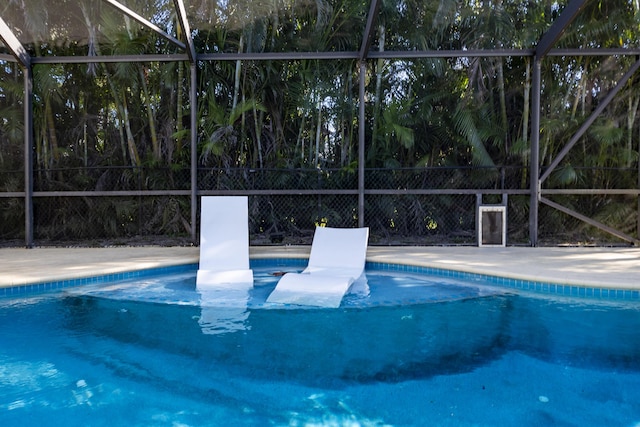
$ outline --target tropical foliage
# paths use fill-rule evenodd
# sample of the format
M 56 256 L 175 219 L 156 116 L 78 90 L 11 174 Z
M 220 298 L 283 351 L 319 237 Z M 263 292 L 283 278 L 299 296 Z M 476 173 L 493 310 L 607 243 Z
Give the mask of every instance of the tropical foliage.
M 264 2 L 194 0 L 186 1 L 196 53 L 208 55 L 196 62 L 197 96 L 193 106 L 189 96 L 191 74 L 187 61 L 163 61 L 74 63 L 34 64 L 34 187 L 36 191 L 69 191 L 188 190 L 190 186 L 190 113 L 196 109 L 199 190 L 357 190 L 358 131 L 365 127 L 365 186 L 370 189 L 529 189 L 532 56 L 529 52 L 562 12 L 565 1 L 382 0 L 370 49 L 380 57 L 366 59 L 365 122 L 358 120 L 360 64 L 357 59 L 279 59 L 273 56 L 240 60 L 231 56 L 216 59 L 216 54 L 304 52 L 357 52 L 361 46 L 369 4 L 359 0 L 269 0 Z M 184 52 L 173 42 L 120 13 L 107 3 L 84 0 L 11 0 L 0 7 L 0 16 L 12 26 L 31 55 L 37 58 L 54 56 L 171 54 Z M 43 239 L 80 239 L 148 234 L 187 235 L 191 232 L 189 196 L 92 197 L 61 196 L 36 199 L 36 237 Z M 547 188 L 616 189 L 637 188 L 640 121 L 637 116 L 640 99 L 636 76 L 626 85 L 544 183 Z M 542 63 L 541 164 L 544 171 L 634 61 L 635 57 L 620 55 L 568 55 L 546 57 Z M 379 195 L 366 198 L 365 221 L 380 238 L 419 236 L 422 242 L 473 243 L 475 195 Z M 357 196 L 327 192 L 301 196 L 270 196 L 262 191 L 252 198 L 252 236 L 272 233 L 303 234 L 315 224 L 350 225 L 357 223 Z M 568 49 L 637 48 L 639 29 L 637 2 L 619 0 L 589 3 L 554 46 Z M 24 189 L 23 69 L 11 60 L 0 61 L 0 192 L 18 192 Z M 613 227 L 636 234 L 637 197 L 557 195 L 553 199 Z M 176 38 L 181 30 L 171 0 L 132 0 L 120 2 Z M 552 209 L 541 210 L 542 236 L 557 236 L 568 231 L 574 240 L 595 236 L 593 229 Z M 0 198 L 2 221 L 0 238 L 20 238 L 24 214 L 20 198 Z M 510 198 L 511 239 L 525 243 L 529 196 Z M 408 56 L 406 52 L 442 51 L 442 55 Z M 514 49 L 513 54 L 485 53 L 491 50 Z

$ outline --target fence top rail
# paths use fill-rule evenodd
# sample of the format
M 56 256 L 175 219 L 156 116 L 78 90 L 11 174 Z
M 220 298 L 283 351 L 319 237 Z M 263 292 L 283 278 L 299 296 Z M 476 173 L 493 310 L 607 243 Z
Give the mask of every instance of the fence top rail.
M 386 172 L 405 171 L 412 172 L 454 170 L 511 170 L 528 169 L 528 166 L 520 165 L 501 165 L 487 166 L 465 165 L 455 165 L 451 166 L 436 166 L 402 167 L 390 168 L 386 167 L 364 168 L 364 172 Z M 358 170 L 343 167 L 293 168 L 254 168 L 248 167 L 218 168 L 214 167 L 198 166 L 198 171 L 209 171 L 214 170 L 222 172 L 226 171 L 251 173 L 264 172 L 278 172 L 282 173 L 291 172 L 314 172 L 321 173 L 334 171 L 338 172 L 351 171 L 355 172 Z M 174 169 L 172 165 L 154 166 L 112 165 L 99 165 L 95 166 L 81 166 L 58 168 L 50 168 L 44 169 L 40 168 L 34 169 L 34 173 L 41 172 L 75 171 L 88 170 L 170 170 Z M 638 172 L 637 167 L 615 167 L 571 166 L 577 170 L 612 171 L 623 171 Z M 25 172 L 22 170 L 5 170 L 0 172 L 4 174 L 21 173 Z M 186 167 L 178 170 L 187 170 L 190 168 Z
M 476 195 L 480 194 L 491 195 L 530 195 L 530 189 L 510 189 L 478 188 L 466 189 L 444 188 L 442 189 L 364 189 L 364 195 Z M 129 191 L 34 191 L 32 196 L 36 198 L 55 197 L 116 197 L 191 196 L 191 190 L 133 190 Z M 244 195 L 255 196 L 278 195 L 356 195 L 360 192 L 356 189 L 292 189 L 237 190 L 233 189 L 217 190 L 199 190 L 196 195 Z M 540 194 L 545 195 L 623 195 L 640 196 L 640 189 L 541 189 Z M 0 198 L 26 198 L 26 192 L 0 192 Z

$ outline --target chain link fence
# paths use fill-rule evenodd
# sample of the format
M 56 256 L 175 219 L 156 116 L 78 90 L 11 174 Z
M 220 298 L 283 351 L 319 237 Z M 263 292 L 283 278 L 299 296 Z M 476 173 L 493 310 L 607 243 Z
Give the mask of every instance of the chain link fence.
M 34 173 L 33 227 L 35 245 L 76 245 L 91 246 L 145 244 L 186 245 L 197 243 L 191 241 L 191 176 L 187 169 L 102 167 L 38 171 Z M 500 204 L 507 201 L 507 245 L 529 245 L 529 218 L 528 171 L 516 168 L 417 168 L 413 169 L 369 169 L 365 171 L 364 208 L 364 224 L 370 228 L 370 244 L 376 245 L 477 245 L 476 216 L 477 204 Z M 198 170 L 197 181 L 199 194 L 241 194 L 249 196 L 250 238 L 252 245 L 310 244 L 315 226 L 354 227 L 360 223 L 357 170 L 341 169 L 281 169 L 267 170 L 210 168 Z M 638 197 L 633 195 L 603 194 L 578 195 L 562 194 L 547 196 L 553 201 L 631 235 L 636 235 L 638 223 Z M 538 236 L 540 245 L 577 244 L 606 245 L 627 243 L 582 221 L 546 205 L 540 203 Z M 19 246 L 24 244 L 25 213 L 24 196 L 14 196 L 24 179 L 19 173 L 4 176 L 6 184 L 0 196 L 0 246 Z

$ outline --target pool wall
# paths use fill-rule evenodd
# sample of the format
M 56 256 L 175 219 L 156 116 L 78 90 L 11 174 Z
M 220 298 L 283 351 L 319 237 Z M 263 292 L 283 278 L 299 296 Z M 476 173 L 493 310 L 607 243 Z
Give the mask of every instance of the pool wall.
M 376 262 L 366 261 L 366 270 L 423 274 L 472 281 L 480 281 L 496 286 L 550 295 L 611 300 L 640 301 L 640 290 L 607 288 L 594 287 L 590 285 L 582 286 L 571 284 L 562 284 L 531 280 L 519 279 L 433 267 L 427 267 L 396 263 Z M 187 264 L 143 269 L 78 278 L 35 283 L 0 288 L 0 297 L 15 297 L 26 296 L 78 286 L 89 285 L 156 276 L 166 274 L 189 272 L 197 270 L 198 263 Z M 307 258 L 288 257 L 284 258 L 262 258 L 251 259 L 251 268 L 272 267 L 276 270 L 280 267 L 305 267 L 307 263 Z

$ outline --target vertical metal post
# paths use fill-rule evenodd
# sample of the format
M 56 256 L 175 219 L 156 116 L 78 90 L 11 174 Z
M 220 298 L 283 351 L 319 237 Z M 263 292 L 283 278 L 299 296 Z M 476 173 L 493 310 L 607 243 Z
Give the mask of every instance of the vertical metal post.
M 475 234 L 478 239 L 478 243 L 477 241 L 478 246 L 481 246 L 482 242 L 481 240 L 480 217 L 481 214 L 480 209 L 481 204 L 482 206 L 483 200 L 483 194 L 481 193 L 476 193 L 475 216 L 476 214 L 475 229 Z
M 541 79 L 541 62 L 537 57 L 534 61 L 532 81 L 531 130 L 530 174 L 530 205 L 529 226 L 530 242 L 531 246 L 537 246 L 538 236 L 539 207 L 540 187 L 539 155 L 540 137 Z
M 24 73 L 24 163 L 25 209 L 25 244 L 27 248 L 33 247 L 33 156 L 33 73 L 31 65 L 27 65 L 23 67 Z
M 191 69 L 190 96 L 190 122 L 191 144 L 191 162 L 190 166 L 191 178 L 191 239 L 195 244 L 197 240 L 197 214 L 198 204 L 197 155 L 197 144 L 198 140 L 197 135 L 197 62 L 191 62 Z
M 358 226 L 363 227 L 365 222 L 364 213 L 364 192 L 365 186 L 364 182 L 365 174 L 365 125 L 366 121 L 365 112 L 365 96 L 366 74 L 366 64 L 365 60 L 360 60 L 359 65 L 359 116 L 358 161 Z

